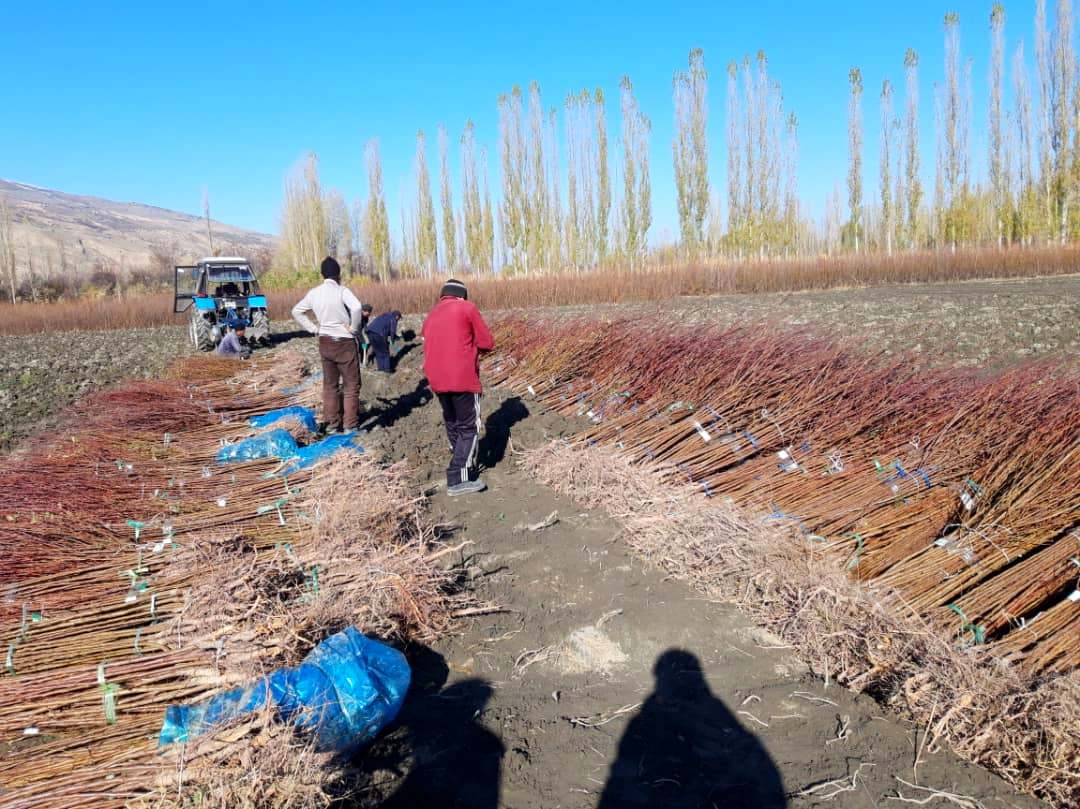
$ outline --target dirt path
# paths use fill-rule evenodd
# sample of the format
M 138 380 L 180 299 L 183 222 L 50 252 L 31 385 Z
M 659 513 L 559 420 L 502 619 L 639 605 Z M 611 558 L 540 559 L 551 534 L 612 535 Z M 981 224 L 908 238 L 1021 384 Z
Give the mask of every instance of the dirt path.
M 407 459 L 433 494 L 434 515 L 453 528 L 454 540 L 472 542 L 461 554 L 478 597 L 498 603 L 506 612 L 464 620 L 459 635 L 410 651 L 416 685 L 396 728 L 361 757 L 370 785 L 362 804 L 401 807 L 744 807 L 875 807 L 904 805 L 887 799 L 899 787 L 907 797 L 926 799 L 928 793 L 902 786 L 895 778 L 978 799 L 971 807 L 1029 807 L 1041 805 L 981 769 L 944 754 L 919 753 L 923 732 L 884 714 L 873 701 L 816 679 L 778 640 L 756 628 L 732 606 L 706 602 L 686 586 L 638 563 L 617 540 L 618 527 L 603 513 L 582 510 L 516 471 L 511 451 L 569 432 L 573 425 L 495 390 L 485 398 L 486 434 L 480 449 L 490 491 L 470 498 L 446 499 L 441 484 L 447 451 L 438 411 L 422 383 L 419 348 L 410 351 L 393 378 L 366 372 L 364 397 L 371 409 L 367 447 L 388 460 Z M 559 518 L 549 527 L 529 530 L 554 514 Z

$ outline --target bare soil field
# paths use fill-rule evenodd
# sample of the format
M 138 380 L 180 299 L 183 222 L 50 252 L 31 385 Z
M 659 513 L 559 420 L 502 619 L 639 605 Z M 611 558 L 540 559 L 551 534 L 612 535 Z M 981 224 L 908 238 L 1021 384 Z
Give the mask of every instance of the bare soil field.
M 869 349 L 912 354 L 933 365 L 986 366 L 1051 356 L 1075 363 L 1080 357 L 1080 275 L 1033 279 L 977 281 L 790 293 L 688 297 L 658 303 L 585 307 L 559 311 L 585 311 L 617 314 L 661 312 L 675 321 L 693 323 L 719 322 L 724 323 L 773 322 L 780 328 L 821 327 L 833 335 L 863 342 Z
M 11 448 L 22 438 L 53 427 L 56 413 L 90 391 L 126 379 L 153 378 L 161 372 L 172 358 L 188 352 L 190 348 L 185 329 L 180 326 L 82 333 L 49 333 L 25 336 L 0 336 L 0 452 Z

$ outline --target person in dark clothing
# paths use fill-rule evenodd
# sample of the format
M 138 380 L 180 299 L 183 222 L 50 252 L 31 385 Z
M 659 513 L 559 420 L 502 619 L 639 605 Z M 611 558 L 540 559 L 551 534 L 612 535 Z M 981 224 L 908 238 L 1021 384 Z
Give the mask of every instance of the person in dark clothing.
M 242 320 L 232 320 L 225 323 L 229 330 L 225 335 L 215 350 L 215 355 L 239 359 L 246 359 L 251 355 L 251 350 L 245 343 L 246 322 Z
M 369 303 L 363 303 L 361 310 L 361 318 L 360 329 L 358 334 L 361 365 L 366 366 L 370 363 L 371 353 L 371 348 L 366 333 L 366 329 L 371 317 L 373 306 Z
M 443 287 L 439 301 L 426 318 L 422 328 L 424 343 L 424 370 L 432 390 L 437 396 L 441 406 L 452 455 L 447 471 L 447 495 L 455 496 L 483 491 L 486 485 L 474 476 L 480 429 L 482 425 L 480 409 L 481 384 L 479 376 L 479 354 L 494 349 L 494 340 L 478 309 L 467 300 L 467 287 L 459 281 L 450 278 Z
M 399 339 L 397 334 L 399 322 L 401 318 L 401 312 L 396 310 L 381 314 L 372 320 L 364 330 L 375 357 L 377 371 L 392 373 L 392 366 L 390 352 L 391 341 Z
M 655 689 L 624 731 L 597 809 L 622 809 L 632 807 L 667 807 L 674 809 L 705 807 L 753 807 L 757 809 L 784 809 L 788 802 L 779 771 L 761 742 L 743 728 L 729 709 L 711 691 L 695 655 L 680 649 L 668 649 L 658 658 L 654 667 Z

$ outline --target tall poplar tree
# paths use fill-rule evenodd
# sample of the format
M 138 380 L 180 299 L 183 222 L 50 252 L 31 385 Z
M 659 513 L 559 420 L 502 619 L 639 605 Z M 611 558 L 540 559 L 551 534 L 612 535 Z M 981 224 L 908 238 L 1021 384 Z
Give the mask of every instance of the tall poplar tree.
M 862 229 L 862 125 L 861 100 L 863 87 L 861 71 L 856 67 L 849 71 L 850 96 L 849 103 L 849 160 L 848 183 L 849 230 L 850 238 L 856 252 L 860 251 L 860 236 Z
M 991 40 L 990 95 L 988 114 L 988 167 L 990 187 L 993 202 L 997 242 L 999 247 L 1003 246 L 1007 203 L 1007 190 L 1004 180 L 1003 155 L 1002 106 L 1002 89 L 1004 73 L 1004 36 L 1005 10 L 1003 4 L 995 3 L 992 8 L 990 18 Z
M 448 139 L 445 127 L 440 124 L 438 131 L 438 141 L 440 165 L 440 203 L 442 218 L 443 244 L 443 261 L 448 269 L 452 271 L 458 265 L 457 237 L 457 229 L 449 167 L 448 150 Z
M 434 277 L 438 263 L 437 236 L 435 215 L 429 175 L 426 159 L 426 141 L 424 133 L 421 129 L 416 135 L 416 152 L 414 168 L 415 173 L 416 195 L 414 218 L 416 259 L 424 277 Z
M 500 216 L 504 255 L 502 260 L 511 271 L 521 270 L 528 272 L 528 255 L 526 247 L 527 212 L 526 153 L 522 117 L 522 90 L 515 86 L 512 91 L 499 97 L 499 117 L 502 176 L 502 198 Z
M 646 246 L 647 232 L 651 224 L 649 167 L 648 158 L 649 121 L 639 110 L 629 76 L 623 76 L 620 84 L 623 152 L 623 190 L 621 212 L 621 224 L 623 241 L 622 252 L 632 268 L 638 266 L 643 258 Z
M 607 133 L 604 96 L 601 89 L 597 88 L 594 94 L 597 152 L 597 200 L 596 245 L 597 263 L 602 264 L 607 260 L 609 248 L 611 196 L 610 177 L 608 162 Z
M 388 217 L 384 197 L 381 162 L 377 140 L 372 139 L 367 143 L 365 154 L 368 177 L 368 193 L 363 220 L 363 238 L 366 254 L 373 272 L 383 281 L 388 281 L 390 276 L 390 250 L 391 246 Z
M 905 197 L 904 230 L 908 248 L 913 250 L 917 244 L 917 232 L 919 212 L 922 201 L 922 189 L 919 171 L 919 137 L 918 114 L 919 101 L 918 86 L 918 54 L 914 49 L 908 48 L 904 60 L 906 79 L 906 98 L 907 106 L 905 132 L 905 158 L 904 181 Z
M 893 131 L 894 127 L 892 93 L 892 84 L 887 78 L 883 81 L 880 99 L 881 131 L 880 142 L 880 189 L 881 211 L 881 242 L 885 247 L 886 253 L 892 255 L 892 240 L 894 227 L 893 194 L 891 174 Z
M 691 257 L 699 255 L 704 243 L 704 222 L 709 205 L 707 123 L 707 73 L 705 68 L 703 50 L 697 48 L 690 51 L 687 70 L 676 73 L 673 81 L 676 133 L 673 142 L 673 152 L 678 211 L 682 245 L 685 252 Z

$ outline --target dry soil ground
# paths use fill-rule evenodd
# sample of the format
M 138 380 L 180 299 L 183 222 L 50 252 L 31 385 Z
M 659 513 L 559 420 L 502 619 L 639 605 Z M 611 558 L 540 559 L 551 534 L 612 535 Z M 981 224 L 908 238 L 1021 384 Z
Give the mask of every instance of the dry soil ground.
M 981 769 L 946 754 L 919 753 L 923 732 L 884 713 L 874 702 L 812 677 L 792 652 L 728 605 L 706 602 L 689 588 L 636 561 L 618 540 L 618 527 L 603 513 L 583 510 L 537 485 L 515 467 L 514 450 L 539 444 L 576 426 L 501 391 L 490 391 L 483 404 L 487 430 L 480 450 L 490 491 L 470 498 L 448 499 L 441 489 L 447 449 L 439 415 L 420 371 L 421 348 L 407 345 L 395 376 L 364 373 L 367 448 L 383 459 L 408 461 L 454 541 L 471 541 L 457 560 L 480 598 L 497 603 L 504 611 L 463 620 L 459 633 L 430 646 L 407 649 L 415 670 L 415 688 L 397 725 L 358 761 L 368 785 L 360 805 L 537 809 L 541 807 L 902 807 L 892 800 L 900 778 L 978 800 L 974 808 L 1039 806 Z M 835 329 L 856 331 L 873 317 L 877 332 L 911 334 L 933 354 L 956 346 L 954 356 L 986 363 L 985 342 L 1011 357 L 1032 347 L 1027 322 L 1053 332 L 1035 352 L 1076 356 L 1080 278 L 1030 282 L 824 293 L 780 297 L 688 300 L 663 305 L 666 310 L 696 318 L 756 318 L 788 305 L 787 318 L 809 318 Z M 129 357 L 110 364 L 102 346 L 114 344 L 115 335 L 81 335 L 75 340 L 4 339 L 3 385 L 29 371 L 33 380 L 22 388 L 37 422 L 67 397 L 52 392 L 59 372 L 72 387 L 146 370 Z M 182 330 L 153 347 L 155 367 L 184 348 Z M 18 358 L 57 352 L 43 372 L 19 369 Z M 955 304 L 954 325 L 927 324 L 947 308 Z M 286 336 L 290 345 L 314 355 L 312 339 Z M 959 335 L 989 328 L 966 343 Z M 554 514 L 554 524 L 530 531 Z M 912 798 L 927 796 L 901 787 Z

